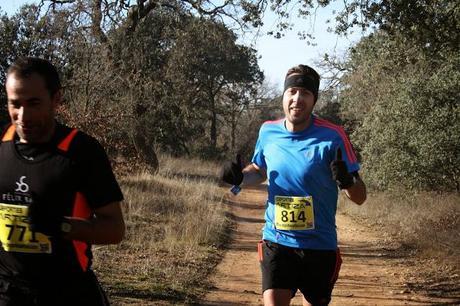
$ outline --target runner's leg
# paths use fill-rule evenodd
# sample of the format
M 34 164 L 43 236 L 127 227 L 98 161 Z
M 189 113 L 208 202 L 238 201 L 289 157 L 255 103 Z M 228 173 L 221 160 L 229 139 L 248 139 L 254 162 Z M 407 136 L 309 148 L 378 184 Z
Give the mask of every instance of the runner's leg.
M 294 249 L 279 245 L 275 243 L 267 241 L 261 241 L 258 246 L 260 265 L 261 263 L 262 277 L 262 287 L 264 303 L 265 306 L 288 306 L 297 289 L 296 283 L 299 276 L 299 268 L 300 261 Z
M 292 290 L 288 289 L 268 289 L 263 292 L 264 306 L 288 306 L 292 297 Z
M 304 297 L 303 306 L 324 306 L 329 305 L 333 288 L 338 276 L 341 264 L 341 258 L 339 250 L 336 251 L 306 250 L 302 251 L 304 255 L 303 262 L 305 268 L 303 270 L 308 272 L 304 274 L 303 285 L 300 289 Z

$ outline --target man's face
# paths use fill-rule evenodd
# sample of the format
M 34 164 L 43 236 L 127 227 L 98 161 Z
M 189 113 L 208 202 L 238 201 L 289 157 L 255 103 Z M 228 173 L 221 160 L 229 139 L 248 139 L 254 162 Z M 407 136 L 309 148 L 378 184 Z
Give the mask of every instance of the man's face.
M 286 90 L 283 95 L 283 106 L 284 112 L 287 120 L 286 124 L 290 131 L 299 131 L 307 127 L 309 122 L 310 118 L 315 102 L 315 98 L 312 92 L 304 88 L 296 87 L 291 87 Z
M 59 91 L 51 98 L 46 86 L 44 79 L 37 73 L 32 73 L 29 77 L 17 77 L 15 73 L 8 75 L 6 83 L 7 102 L 9 115 L 12 123 L 16 127 L 16 132 L 19 136 L 21 142 L 26 143 L 40 143 L 47 142 L 53 134 L 55 125 L 54 119 L 56 106 L 57 106 L 61 96 Z

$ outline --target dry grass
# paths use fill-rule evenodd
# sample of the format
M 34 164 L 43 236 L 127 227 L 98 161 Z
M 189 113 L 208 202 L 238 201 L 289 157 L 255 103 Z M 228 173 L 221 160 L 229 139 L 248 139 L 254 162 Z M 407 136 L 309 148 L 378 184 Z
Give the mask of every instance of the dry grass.
M 166 155 L 160 155 L 159 158 L 160 167 L 159 171 L 159 175 L 164 177 L 177 178 L 185 178 L 197 180 L 201 180 L 213 182 L 217 182 L 218 173 L 220 166 L 215 163 L 209 161 L 205 161 L 198 159 L 192 159 L 178 158 Z
M 159 156 L 161 168 L 156 176 L 140 173 L 120 179 L 125 198 L 123 206 L 127 229 L 126 239 L 119 245 L 95 248 L 94 267 L 114 305 L 140 305 L 193 304 L 204 292 L 208 275 L 218 262 L 222 251 L 218 248 L 229 239 L 226 235 L 231 225 L 220 202 L 225 191 L 217 186 L 218 165 L 194 159 L 179 159 L 166 156 Z M 406 251 L 410 249 L 410 256 L 423 263 L 421 270 L 413 270 L 425 281 L 424 288 L 431 286 L 437 291 L 440 285 L 444 288 L 450 284 L 453 294 L 457 294 L 460 277 L 458 254 L 460 247 L 460 196 L 456 194 L 444 195 L 426 193 L 415 194 L 387 193 L 370 194 L 366 203 L 360 207 L 340 198 L 339 210 L 373 227 L 377 227 L 393 241 L 398 241 Z
M 214 182 L 216 181 L 217 166 L 197 160 L 180 160 L 162 156 L 160 160 L 161 169 L 157 175 L 153 176 L 143 173 L 124 178 L 120 181 L 125 197 L 123 205 L 125 219 L 127 226 L 126 239 L 119 245 L 95 249 L 94 267 L 115 305 L 120 304 L 128 304 L 126 299 L 135 300 L 134 304 L 146 303 L 150 301 L 166 300 L 184 303 L 191 303 L 203 292 L 208 274 L 218 261 L 220 245 L 226 241 L 229 223 L 225 217 L 221 199 L 223 192 Z
M 400 250 L 406 253 L 407 259 L 413 262 L 414 269 L 409 272 L 408 278 L 419 280 L 412 285 L 418 289 L 443 296 L 455 295 L 460 294 L 460 263 L 458 257 L 458 253 L 460 249 L 460 194 L 414 193 L 392 192 L 370 194 L 366 203 L 362 206 L 357 206 L 341 197 L 339 204 L 339 211 L 350 215 L 359 221 L 380 229 L 390 240 L 399 242 L 401 246 Z
M 415 246 L 427 252 L 441 250 L 446 253 L 454 255 L 460 248 L 460 196 L 453 194 L 446 195 L 425 193 L 413 194 L 398 194 L 379 193 L 375 194 L 370 194 L 366 203 L 361 207 L 350 203 L 342 199 L 339 205 L 341 211 L 349 214 L 358 218 L 365 219 L 367 223 L 381 227 L 391 234 L 398 237 L 403 242 Z

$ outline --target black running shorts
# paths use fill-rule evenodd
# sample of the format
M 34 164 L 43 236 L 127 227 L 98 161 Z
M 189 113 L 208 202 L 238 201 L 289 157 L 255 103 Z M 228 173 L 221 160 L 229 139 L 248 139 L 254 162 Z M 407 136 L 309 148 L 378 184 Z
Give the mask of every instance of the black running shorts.
M 84 306 L 108 306 L 109 302 L 98 281 L 92 270 L 89 270 L 76 279 L 62 279 L 59 284 L 45 283 L 41 284 L 41 288 L 31 288 L 14 280 L 8 280 L 0 277 L 0 306 Z
M 262 287 L 263 291 L 270 289 L 291 289 L 294 297 L 297 290 L 300 290 L 308 302 L 314 305 L 328 305 L 331 299 L 332 290 L 337 279 L 340 268 L 342 262 L 339 250 L 317 250 L 293 248 L 267 241 L 260 241 L 258 247 L 259 261 L 260 261 L 262 273 Z

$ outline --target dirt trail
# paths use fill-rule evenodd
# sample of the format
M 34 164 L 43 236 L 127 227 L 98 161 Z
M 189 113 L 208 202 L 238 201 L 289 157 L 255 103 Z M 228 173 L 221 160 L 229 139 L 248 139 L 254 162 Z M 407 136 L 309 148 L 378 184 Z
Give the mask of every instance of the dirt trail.
M 385 241 L 380 233 L 355 223 L 349 217 L 342 215 L 337 215 L 337 222 L 339 237 L 339 242 L 343 258 L 343 263 L 339 278 L 334 290 L 331 305 L 339 306 L 356 305 L 453 305 L 457 303 L 451 299 L 435 298 L 421 295 L 411 291 L 407 286 L 404 279 L 404 272 L 411 268 L 401 256 L 395 255 L 397 246 Z M 238 196 L 228 195 L 225 202 L 230 207 L 231 215 L 236 224 L 233 237 L 234 238 L 216 272 L 211 280 L 214 286 L 199 305 L 263 305 L 260 286 L 261 279 L 257 256 L 256 244 L 260 240 L 262 227 L 264 223 L 263 218 L 265 195 L 265 188 L 259 189 L 245 189 Z M 302 305 L 299 293 L 292 301 L 291 305 Z

